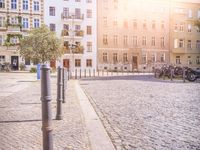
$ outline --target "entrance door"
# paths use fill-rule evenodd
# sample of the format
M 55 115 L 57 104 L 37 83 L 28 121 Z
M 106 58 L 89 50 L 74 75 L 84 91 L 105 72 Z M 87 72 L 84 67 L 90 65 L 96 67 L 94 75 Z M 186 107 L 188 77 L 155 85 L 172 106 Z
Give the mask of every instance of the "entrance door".
M 19 60 L 18 56 L 11 56 L 11 66 L 13 70 L 18 70 L 19 64 Z
M 137 70 L 138 69 L 138 65 L 137 56 L 133 56 L 132 59 L 132 69 L 134 72 L 135 68 Z
M 63 59 L 63 67 L 70 69 L 69 68 L 69 59 Z

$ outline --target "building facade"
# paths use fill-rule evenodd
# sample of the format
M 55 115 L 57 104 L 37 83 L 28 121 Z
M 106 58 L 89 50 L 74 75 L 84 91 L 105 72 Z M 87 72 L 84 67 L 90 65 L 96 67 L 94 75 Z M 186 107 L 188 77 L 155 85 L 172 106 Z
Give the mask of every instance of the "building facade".
M 184 0 L 180 1 L 171 1 L 170 22 L 170 48 L 171 52 L 170 53 L 171 63 L 178 65 L 188 66 L 193 67 L 199 67 L 200 65 L 200 30 L 198 27 L 194 26 L 194 20 L 200 19 L 200 1 L 193 0 L 187 1 L 182 1 Z
M 64 54 L 59 61 L 51 61 L 51 67 L 55 67 L 59 65 L 66 67 L 73 71 L 81 69 L 83 70 L 88 69 L 96 69 L 97 41 L 97 33 L 96 24 L 97 20 L 96 7 L 96 0 L 57 0 L 55 4 L 55 0 L 45 0 L 45 19 L 44 21 L 46 25 L 48 25 L 51 30 L 56 32 L 57 36 L 61 38 Z
M 127 71 L 131 71 L 135 70 L 139 71 L 152 70 L 156 64 L 165 63 L 169 62 L 169 0 L 161 0 L 130 0 L 132 1 L 124 0 L 98 0 L 98 9 L 98 69 L 102 70 L 105 69 L 110 70 Z
M 27 64 L 27 68 L 35 64 L 26 59 L 19 56 L 18 48 L 19 44 L 19 39 L 23 37 L 21 36 L 26 36 L 28 31 L 33 28 L 38 28 L 42 24 L 44 19 L 43 4 L 43 0 L 0 0 L 0 64 L 4 64 L 6 63 L 10 64 L 12 69 L 14 70 L 18 70 L 21 63 Z

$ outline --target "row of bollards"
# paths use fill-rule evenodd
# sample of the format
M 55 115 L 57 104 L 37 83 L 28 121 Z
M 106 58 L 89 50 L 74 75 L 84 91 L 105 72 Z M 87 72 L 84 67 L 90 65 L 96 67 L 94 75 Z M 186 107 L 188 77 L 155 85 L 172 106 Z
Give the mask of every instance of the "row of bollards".
M 45 64 L 41 66 L 41 92 L 42 110 L 42 123 L 43 141 L 43 150 L 53 150 L 53 141 L 52 130 L 53 132 L 52 124 L 52 120 L 51 103 L 52 97 L 51 97 L 50 78 L 50 68 Z M 63 67 L 58 67 L 57 78 L 57 105 L 56 120 L 61 120 L 63 119 L 62 110 L 62 103 L 65 103 L 65 93 L 67 85 L 66 82 L 66 69 L 62 68 Z

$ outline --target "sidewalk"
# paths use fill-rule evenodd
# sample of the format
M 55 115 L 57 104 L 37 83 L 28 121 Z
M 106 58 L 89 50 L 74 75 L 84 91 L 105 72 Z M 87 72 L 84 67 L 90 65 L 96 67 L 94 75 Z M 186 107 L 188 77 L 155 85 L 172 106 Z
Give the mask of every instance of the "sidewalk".
M 42 133 L 41 128 L 42 124 L 41 119 L 41 112 L 40 89 L 40 81 L 35 81 L 37 82 L 32 82 L 29 86 L 24 89 L 18 91 L 8 96 L 0 96 L 0 150 L 38 150 L 42 149 Z M 52 102 L 52 106 L 53 142 L 55 150 L 90 150 L 90 145 L 81 108 L 75 92 L 74 81 L 68 81 L 68 89 L 66 93 L 66 103 L 63 104 L 63 120 L 59 121 L 55 120 L 56 112 L 56 78 L 52 76 L 51 80 Z

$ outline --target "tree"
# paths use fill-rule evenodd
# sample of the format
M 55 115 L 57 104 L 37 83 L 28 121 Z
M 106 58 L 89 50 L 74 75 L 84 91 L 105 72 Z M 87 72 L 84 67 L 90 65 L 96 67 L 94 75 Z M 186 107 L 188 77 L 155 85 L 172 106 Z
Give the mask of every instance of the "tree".
M 60 45 L 61 45 L 59 40 L 53 31 L 52 33 L 46 25 L 42 25 L 40 28 L 34 29 L 29 32 L 28 36 L 24 36 L 20 41 L 19 52 L 20 50 L 20 55 L 24 58 L 30 59 L 30 60 L 34 62 L 43 63 L 43 64 L 51 60 L 56 59 L 61 56 L 62 53 Z

